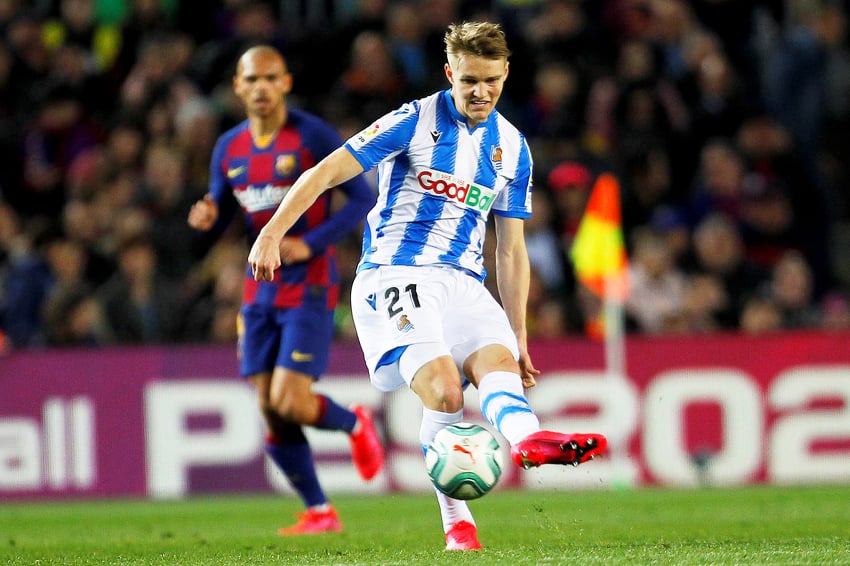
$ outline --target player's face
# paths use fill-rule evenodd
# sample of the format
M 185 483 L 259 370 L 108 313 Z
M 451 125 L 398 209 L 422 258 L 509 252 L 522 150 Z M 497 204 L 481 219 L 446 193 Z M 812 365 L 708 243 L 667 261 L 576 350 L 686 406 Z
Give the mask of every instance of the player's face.
M 249 116 L 262 118 L 269 116 L 278 111 L 283 107 L 285 95 L 291 91 L 292 79 L 280 57 L 272 54 L 261 53 L 247 55 L 241 59 L 234 80 L 234 91 L 243 103 Z
M 449 56 L 449 62 L 445 66 L 445 73 L 452 86 L 451 92 L 457 110 L 466 118 L 470 126 L 474 126 L 486 120 L 495 108 L 504 86 L 505 81 L 508 75 L 508 62 L 504 59 L 490 59 L 473 55 L 464 54 L 460 56 Z

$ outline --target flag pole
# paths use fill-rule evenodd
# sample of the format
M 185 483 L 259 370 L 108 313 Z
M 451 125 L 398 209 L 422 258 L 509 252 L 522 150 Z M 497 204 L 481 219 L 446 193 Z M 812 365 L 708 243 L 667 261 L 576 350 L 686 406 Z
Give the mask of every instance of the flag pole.
M 606 373 L 609 377 L 625 377 L 625 353 L 624 338 L 625 334 L 624 311 L 621 300 L 622 294 L 622 277 L 618 274 L 610 274 L 606 277 L 605 286 L 605 295 L 603 301 L 603 311 L 605 334 L 604 342 Z
M 605 280 L 605 291 L 603 301 L 603 318 L 605 330 L 604 338 L 605 376 L 614 403 L 619 399 L 618 392 L 628 388 L 627 383 L 625 347 L 625 313 L 623 303 L 623 277 L 619 274 L 609 274 Z M 609 455 L 612 467 L 610 482 L 613 489 L 630 489 L 635 482 L 629 471 L 628 460 L 628 447 L 623 441 L 611 437 L 609 445 Z M 619 407 L 613 414 L 622 414 Z

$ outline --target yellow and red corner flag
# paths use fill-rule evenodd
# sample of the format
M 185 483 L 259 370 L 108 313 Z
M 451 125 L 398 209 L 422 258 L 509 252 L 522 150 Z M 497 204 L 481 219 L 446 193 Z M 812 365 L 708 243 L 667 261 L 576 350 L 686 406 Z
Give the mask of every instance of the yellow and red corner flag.
M 624 243 L 622 228 L 619 184 L 614 174 L 604 173 L 597 178 L 570 251 L 577 278 L 603 301 L 612 300 L 622 304 L 628 292 L 628 261 Z

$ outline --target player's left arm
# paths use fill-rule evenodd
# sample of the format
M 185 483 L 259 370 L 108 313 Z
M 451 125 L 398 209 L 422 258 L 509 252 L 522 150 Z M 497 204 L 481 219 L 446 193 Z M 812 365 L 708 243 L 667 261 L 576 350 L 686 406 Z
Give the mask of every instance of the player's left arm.
M 497 240 L 496 249 L 496 274 L 499 296 L 512 328 L 517 338 L 520 356 L 519 361 L 521 378 L 525 387 L 532 387 L 536 384 L 535 377 L 541 372 L 534 368 L 528 351 L 526 318 L 527 314 L 527 305 L 530 283 L 530 264 L 524 234 L 524 222 L 522 218 L 498 215 L 494 216 Z

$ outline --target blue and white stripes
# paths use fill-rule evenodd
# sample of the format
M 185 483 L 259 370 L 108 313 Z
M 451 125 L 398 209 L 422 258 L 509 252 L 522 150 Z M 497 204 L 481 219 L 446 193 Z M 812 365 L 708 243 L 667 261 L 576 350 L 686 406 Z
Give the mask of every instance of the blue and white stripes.
M 360 269 L 381 265 L 449 265 L 463 269 L 483 279 L 486 274 L 481 256 L 489 211 L 506 216 L 525 218 L 531 215 L 532 161 L 526 141 L 520 132 L 497 112 L 493 112 L 487 121 L 471 130 L 455 108 L 449 91 L 443 91 L 404 105 L 394 112 L 387 114 L 346 142 L 346 146 L 365 169 L 378 168 L 378 199 L 367 218 Z

